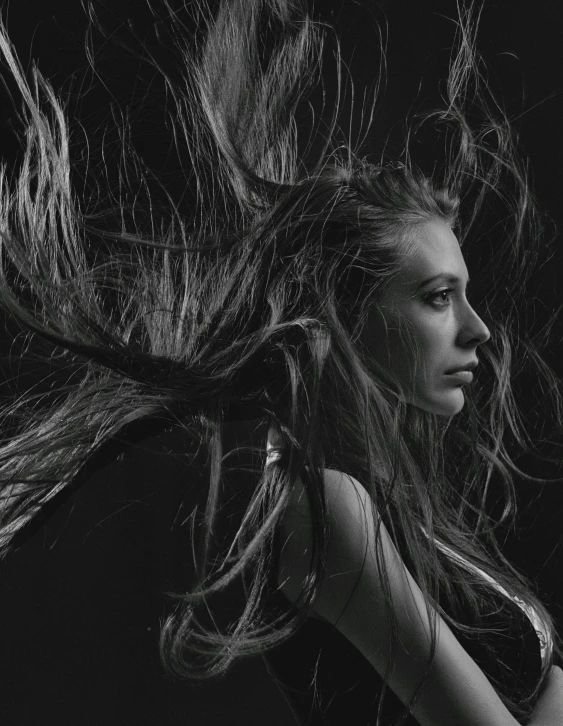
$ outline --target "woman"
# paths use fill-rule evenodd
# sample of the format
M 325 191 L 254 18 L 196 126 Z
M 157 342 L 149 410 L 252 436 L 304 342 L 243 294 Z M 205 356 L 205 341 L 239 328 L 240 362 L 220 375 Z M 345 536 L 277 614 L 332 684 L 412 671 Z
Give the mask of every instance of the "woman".
M 399 723 L 401 715 L 422 726 L 552 724 L 563 719 L 561 652 L 553 621 L 526 581 L 503 556 L 495 531 L 509 516 L 494 509 L 492 495 L 510 498 L 516 455 L 531 448 L 517 386 L 527 370 L 537 377 L 542 419 L 557 425 L 562 386 L 538 353 L 540 342 L 517 329 L 511 294 L 525 284 L 541 239 L 523 162 L 516 153 L 510 126 L 479 81 L 472 11 L 462 11 L 444 110 L 433 116 L 445 129 L 445 153 L 431 180 L 417 169 L 406 145 L 401 162 L 371 164 L 339 139 L 339 103 L 326 131 L 313 115 L 313 132 L 303 138 L 302 112 L 321 57 L 323 34 L 298 4 L 272 0 L 222 2 L 215 14 L 202 2 L 191 8 L 198 22 L 192 36 L 176 14 L 158 18 L 158 36 L 172 57 L 147 53 L 176 111 L 169 116 L 177 155 L 188 164 L 179 198 L 145 168 L 125 127 L 117 176 L 118 193 L 102 195 L 99 179 L 71 161 L 67 123 L 59 100 L 36 70 L 30 88 L 4 32 L 1 50 L 22 96 L 28 125 L 23 161 L 16 181 L 2 176 L 2 303 L 8 315 L 30 332 L 44 365 L 52 366 L 49 390 L 15 399 L 4 411 L 6 434 L 2 450 L 2 547 L 24 540 L 37 514 L 57 503 L 99 449 L 136 420 L 177 419 L 197 445 L 190 455 L 195 467 L 200 449 L 210 454 L 200 466 L 209 480 L 190 476 L 192 540 L 177 543 L 178 551 L 194 550 L 181 564 L 193 574 L 191 585 L 162 625 L 160 644 L 164 666 L 175 676 L 203 678 L 223 673 L 241 656 L 262 652 L 300 719 L 318 723 Z M 271 455 L 243 463 L 234 445 L 225 457 L 225 422 L 243 417 L 263 424 L 258 450 Z M 481 315 L 468 302 L 469 275 L 461 248 L 474 242 L 485 255 L 493 228 L 497 244 L 477 273 Z M 244 597 L 238 609 L 229 601 L 229 589 L 244 583 Z M 224 475 L 233 467 L 248 476 L 232 488 Z

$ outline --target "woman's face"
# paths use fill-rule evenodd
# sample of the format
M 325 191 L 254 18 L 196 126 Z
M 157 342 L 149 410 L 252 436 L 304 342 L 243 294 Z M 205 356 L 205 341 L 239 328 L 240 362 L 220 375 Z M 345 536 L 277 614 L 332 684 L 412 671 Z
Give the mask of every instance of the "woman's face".
M 445 222 L 437 220 L 422 224 L 416 229 L 414 249 L 405 259 L 397 276 L 388 285 L 369 315 L 364 334 L 364 342 L 392 382 L 398 383 L 406 401 L 433 413 L 448 416 L 456 415 L 464 405 L 463 387 L 471 382 L 472 372 L 453 374 L 451 370 L 475 366 L 477 362 L 477 347 L 490 338 L 489 330 L 470 305 L 466 296 L 468 272 L 457 238 Z M 418 350 L 418 366 L 411 348 L 400 334 L 399 325 L 413 340 Z

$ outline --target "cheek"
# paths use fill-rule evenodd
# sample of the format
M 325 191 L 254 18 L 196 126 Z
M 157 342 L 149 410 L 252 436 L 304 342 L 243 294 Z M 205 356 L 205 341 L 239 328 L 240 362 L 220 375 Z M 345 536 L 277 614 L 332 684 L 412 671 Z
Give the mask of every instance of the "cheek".
M 448 416 L 456 415 L 464 406 L 464 397 L 461 388 L 443 386 L 440 378 L 447 366 L 451 349 L 452 331 L 448 316 L 437 316 L 420 318 L 414 315 L 408 318 L 403 317 L 400 322 L 396 319 L 388 319 L 388 324 L 386 328 L 374 326 L 371 330 L 372 349 L 374 356 L 391 380 L 402 390 L 406 401 L 432 413 Z M 415 367 L 415 359 L 419 362 Z
M 415 360 L 417 370 L 422 368 L 426 369 L 431 368 L 435 360 L 440 357 L 445 343 L 444 328 L 436 321 L 428 321 L 422 316 L 411 315 L 403 317 L 389 333 L 389 347 L 392 358 L 391 365 L 395 366 L 399 365 L 404 370 L 415 371 Z
M 387 314 L 385 320 L 381 317 L 372 319 L 367 331 L 370 342 L 370 351 L 379 364 L 398 382 L 408 390 L 421 385 L 446 365 L 449 336 L 449 321 L 444 317 L 434 316 L 430 318 L 415 311 L 408 311 L 399 316 Z
M 452 331 L 445 316 L 439 325 L 429 325 L 419 328 L 418 342 L 421 367 L 414 379 L 411 396 L 411 402 L 421 408 L 433 413 L 450 417 L 460 413 L 465 403 L 465 397 L 461 387 L 448 385 L 445 380 L 444 373 L 451 361 L 450 357 L 452 336 Z
M 392 362 L 391 371 L 407 395 L 412 397 L 419 402 L 433 399 L 437 397 L 441 399 L 446 392 L 442 387 L 441 376 L 447 367 L 449 350 L 450 332 L 447 320 L 436 318 L 429 320 L 411 320 L 405 331 L 410 339 L 408 343 L 397 332 L 389 339 L 389 351 Z
M 439 366 L 443 363 L 445 354 L 447 349 L 447 328 L 443 326 L 433 325 L 427 325 L 418 327 L 416 340 L 417 344 L 419 359 L 425 375 L 432 375 Z

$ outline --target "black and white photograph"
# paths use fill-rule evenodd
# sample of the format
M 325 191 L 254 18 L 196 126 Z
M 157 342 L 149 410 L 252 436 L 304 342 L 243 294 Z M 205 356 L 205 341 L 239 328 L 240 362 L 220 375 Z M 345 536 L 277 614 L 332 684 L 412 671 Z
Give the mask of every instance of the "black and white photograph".
M 563 724 L 563 27 L 557 0 L 38 0 L 0 0 L 0 723 L 5 726 L 557 726 Z

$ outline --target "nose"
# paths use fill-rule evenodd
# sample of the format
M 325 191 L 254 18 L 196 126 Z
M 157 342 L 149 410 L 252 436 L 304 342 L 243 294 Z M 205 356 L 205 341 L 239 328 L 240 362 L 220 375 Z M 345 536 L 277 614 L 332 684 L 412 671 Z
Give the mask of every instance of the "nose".
M 459 341 L 462 346 L 475 346 L 485 343 L 490 339 L 491 335 L 488 327 L 468 302 L 467 307 L 467 312 L 463 319 L 459 334 Z

